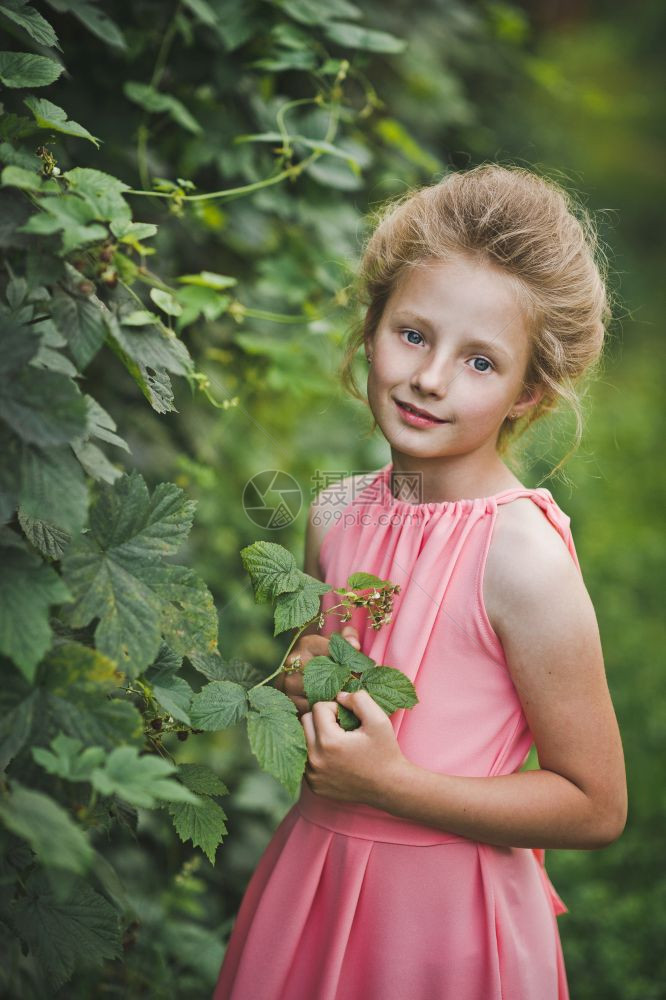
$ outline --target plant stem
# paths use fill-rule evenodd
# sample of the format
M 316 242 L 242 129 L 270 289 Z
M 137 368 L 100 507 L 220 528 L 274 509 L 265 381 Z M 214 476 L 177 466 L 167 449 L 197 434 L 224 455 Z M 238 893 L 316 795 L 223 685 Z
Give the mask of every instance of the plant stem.
M 266 684 L 278 676 L 284 667 L 287 657 L 305 629 L 318 620 L 322 613 L 327 615 L 341 607 L 346 607 L 343 601 L 338 604 L 333 606 L 325 612 L 320 612 L 305 624 L 296 632 L 284 654 L 281 662 L 275 671 L 252 686 L 249 690 L 253 690 Z

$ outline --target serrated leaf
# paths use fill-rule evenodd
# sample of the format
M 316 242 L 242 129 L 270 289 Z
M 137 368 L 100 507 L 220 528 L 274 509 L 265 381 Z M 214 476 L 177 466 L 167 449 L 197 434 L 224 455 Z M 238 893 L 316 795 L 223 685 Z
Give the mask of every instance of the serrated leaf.
M 192 689 L 184 678 L 176 676 L 170 672 L 162 671 L 151 678 L 151 682 L 153 695 L 160 705 L 176 719 L 189 725 L 191 723 L 189 711 L 193 695 Z
M 229 794 L 229 790 L 225 784 L 213 770 L 207 765 L 192 763 L 178 765 L 178 778 L 192 791 L 199 794 L 212 795 L 224 795 Z
M 31 683 L 34 678 L 36 667 L 50 645 L 52 632 L 49 623 L 49 606 L 65 602 L 72 596 L 65 584 L 54 570 L 42 562 L 40 558 L 26 549 L 20 539 L 5 529 L 0 537 L 0 561 L 4 569 L 0 577 L 0 651 L 12 659 Z
M 115 795 L 133 805 L 150 808 L 155 806 L 159 800 L 187 802 L 196 805 L 200 802 L 197 796 L 175 779 L 177 768 L 169 762 L 153 754 L 139 755 L 136 747 L 122 746 L 115 748 L 106 759 L 104 767 L 93 770 L 90 780 L 94 787 L 103 795 Z
M 58 47 L 58 38 L 53 28 L 44 17 L 24 0 L 4 0 L 0 5 L 0 12 L 6 17 L 21 27 L 39 44 L 49 47 Z
M 305 575 L 297 568 L 293 555 L 285 548 L 277 543 L 258 541 L 241 549 L 240 553 L 243 566 L 250 575 L 256 602 L 273 601 L 282 593 L 296 591 L 301 585 L 301 580 Z
M 22 516 L 42 521 L 70 534 L 80 531 L 87 517 L 88 495 L 83 471 L 69 448 L 51 448 L 47 450 L 33 446 L 24 446 L 22 450 L 21 465 L 20 507 Z
M 87 431 L 90 436 L 114 445 L 128 452 L 130 451 L 128 443 L 116 434 L 116 423 L 112 418 L 93 397 L 86 395 L 85 399 L 87 408 Z
M 83 372 L 103 344 L 108 331 L 104 315 L 100 307 L 101 303 L 94 297 L 90 298 L 72 295 L 60 290 L 56 290 L 50 304 L 51 315 L 58 329 L 65 337 L 79 370 Z
M 305 667 L 303 677 L 305 692 L 311 707 L 315 702 L 334 700 L 337 694 L 342 688 L 350 673 L 348 669 L 335 662 L 327 656 L 315 656 L 308 661 Z
M 44 446 L 64 444 L 86 433 L 86 409 L 83 397 L 72 379 L 52 372 L 33 368 L 29 368 L 13 376 L 11 380 L 3 379 L 0 388 L 0 416 L 24 442 Z
M 71 534 L 63 529 L 44 520 L 32 518 L 20 507 L 18 513 L 19 522 L 27 538 L 43 556 L 53 560 L 60 559 L 64 550 L 71 539 Z
M 53 59 L 27 53 L 2 51 L 0 55 L 0 80 L 5 86 L 13 88 L 36 87 L 46 86 L 52 83 L 59 77 L 64 67 Z
M 4 319 L 0 327 L 0 375 L 8 377 L 12 377 L 21 371 L 36 354 L 40 345 L 40 337 L 37 331 L 30 327 L 17 322 L 13 319 Z
M 227 817 L 222 807 L 208 796 L 198 796 L 199 802 L 196 807 L 186 803 L 171 805 L 168 808 L 175 829 L 181 841 L 191 840 L 194 847 L 201 847 L 211 864 L 214 865 L 216 849 L 227 833 L 226 821 Z
M 236 682 L 246 689 L 251 687 L 262 679 L 262 674 L 248 662 L 237 658 L 225 661 L 218 652 L 207 654 L 195 653 L 189 657 L 192 666 L 210 680 L 227 680 Z
M 11 791 L 0 798 L 0 819 L 9 830 L 28 842 L 42 864 L 46 866 L 82 873 L 90 866 L 94 852 L 83 831 L 63 808 L 46 794 L 24 787 L 13 780 Z
M 287 711 L 258 712 L 252 711 L 248 714 L 247 725 L 250 746 L 261 767 L 280 781 L 292 796 L 297 795 L 304 769 L 307 753 L 303 728 L 296 716 L 296 707 L 291 703 L 294 710 L 294 715 Z
M 122 475 L 122 471 L 113 465 L 99 447 L 89 441 L 79 443 L 74 441 L 71 446 L 77 459 L 85 471 L 91 478 L 111 484 Z
M 147 84 L 127 80 L 123 88 L 126 97 L 147 111 L 153 113 L 167 113 L 175 122 L 194 134 L 199 134 L 202 130 L 201 126 L 192 115 L 182 102 L 173 96 L 162 92 Z
M 216 731 L 228 728 L 243 719 L 247 712 L 247 698 L 245 690 L 242 686 L 231 681 L 222 680 L 209 682 L 192 700 L 190 712 L 193 727 L 209 731 Z
M 131 218 L 131 210 L 122 194 L 129 189 L 129 185 L 115 177 L 97 169 L 76 167 L 68 171 L 63 175 L 70 189 L 78 194 L 90 208 L 93 219 L 109 222 L 113 220 L 120 220 L 129 222 Z
M 360 651 L 355 649 L 340 633 L 335 632 L 330 635 L 329 640 L 329 654 L 331 658 L 348 669 L 348 671 L 361 672 L 366 670 L 375 666 L 375 661 Z
M 46 99 L 29 96 L 24 100 L 24 104 L 28 107 L 32 114 L 38 127 L 90 141 L 99 148 L 101 140 L 94 136 L 86 129 L 75 121 L 69 120 L 64 110 Z
M 121 937 L 118 913 L 110 903 L 81 879 L 71 879 L 65 888 L 56 893 L 43 873 L 37 872 L 28 877 L 25 894 L 15 903 L 13 919 L 21 936 L 28 946 L 43 974 L 55 991 L 62 986 L 79 966 L 99 965 L 105 960 L 117 958 L 121 953 Z
M 419 702 L 414 686 L 409 678 L 399 670 L 388 666 L 377 666 L 365 672 L 362 678 L 363 686 L 386 713 L 390 715 L 399 708 L 410 708 Z
M 267 685 L 262 685 L 252 689 L 248 693 L 248 697 L 251 707 L 255 710 L 263 714 L 274 714 L 278 713 L 297 714 L 297 708 L 290 698 L 275 688 Z
M 325 4 L 320 3 L 319 0 L 276 0 L 276 4 L 293 18 L 301 23 L 309 25 L 321 25 L 334 18 L 361 18 L 361 10 L 347 0 L 330 0 Z
M 151 496 L 142 477 L 137 472 L 124 476 L 111 486 L 101 485 L 90 515 L 90 530 L 73 543 L 65 554 L 63 571 L 75 597 L 74 607 L 68 613 L 74 627 L 85 626 L 95 617 L 99 619 L 96 631 L 96 646 L 135 676 L 153 662 L 158 653 L 163 630 L 168 645 L 180 654 L 199 648 L 203 651 L 214 648 L 217 634 L 217 622 L 212 599 L 206 587 L 191 570 L 164 562 L 164 557 L 173 553 L 186 537 L 192 522 L 194 504 L 185 498 L 182 490 L 172 484 L 159 484 Z
M 110 322 L 110 336 L 122 353 L 142 369 L 166 370 L 179 375 L 188 375 L 193 369 L 193 363 L 185 344 L 172 332 L 156 324 L 156 318 L 147 313 L 151 320 L 141 318 L 142 325 L 140 331 L 128 326 L 124 326 L 112 316 Z
M 54 726 L 79 739 L 88 745 L 103 745 L 108 752 L 120 743 L 133 743 L 140 747 L 143 743 L 143 720 L 141 714 L 129 701 L 109 698 L 97 692 L 90 692 L 74 689 L 65 697 L 49 694 L 47 698 L 47 710 Z
M 321 602 L 321 595 L 331 590 L 332 587 L 302 572 L 299 578 L 299 589 L 294 592 L 280 594 L 277 598 L 274 614 L 274 636 L 286 630 L 303 626 L 314 618 L 320 612 Z
M 41 747 L 32 747 L 31 752 L 34 760 L 47 771 L 72 782 L 83 781 L 88 781 L 94 769 L 102 764 L 106 754 L 105 750 L 101 747 L 89 747 L 83 748 L 82 742 L 78 739 L 70 737 L 61 732 L 51 741 L 51 751 Z

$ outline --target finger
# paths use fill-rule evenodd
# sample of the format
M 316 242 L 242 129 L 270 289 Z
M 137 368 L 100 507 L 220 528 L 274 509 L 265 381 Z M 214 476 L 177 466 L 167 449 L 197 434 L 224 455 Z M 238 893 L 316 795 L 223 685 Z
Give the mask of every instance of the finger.
M 285 674 L 282 689 L 289 697 L 299 696 L 303 697 L 305 693 L 304 690 L 303 675 L 299 672 L 291 674 Z
M 354 625 L 347 625 L 342 629 L 342 633 L 343 638 L 359 651 L 360 649 L 360 642 L 358 634 L 358 631 Z
M 339 727 L 337 723 L 337 710 L 338 706 L 335 701 L 320 701 L 314 703 L 312 711 L 316 736 L 320 739 L 339 734 Z
M 304 730 L 308 754 L 312 752 L 314 749 L 316 741 L 316 736 L 312 712 L 307 711 L 301 716 L 300 721 Z
M 362 724 L 371 725 L 384 722 L 388 719 L 387 715 L 367 691 L 361 689 L 354 692 L 348 692 L 340 691 L 337 696 L 337 700 L 346 708 L 350 710 L 358 717 Z

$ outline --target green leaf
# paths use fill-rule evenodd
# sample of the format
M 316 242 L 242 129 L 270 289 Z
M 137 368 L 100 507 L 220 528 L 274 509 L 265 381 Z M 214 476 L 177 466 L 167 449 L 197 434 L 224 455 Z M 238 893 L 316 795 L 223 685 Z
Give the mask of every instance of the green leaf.
M 49 85 L 55 81 L 63 71 L 63 66 L 55 60 L 41 56 L 26 53 L 2 51 L 0 55 L 0 82 L 11 88 L 38 87 Z
M 12 658 L 28 681 L 32 682 L 36 668 L 51 643 L 51 629 L 49 623 L 49 605 L 65 602 L 72 597 L 69 591 L 57 573 L 25 548 L 19 537 L 5 528 L 0 535 L 0 561 L 4 569 L 0 577 L 0 652 Z
M 22 938 L 27 944 L 51 989 L 58 990 L 79 966 L 99 965 L 105 960 L 110 960 L 121 956 L 121 937 L 118 912 L 107 900 L 79 878 L 71 878 L 65 887 L 56 892 L 42 872 L 34 872 L 27 878 L 25 894 L 18 899 L 13 909 L 13 919 Z
M 375 575 L 363 572 L 358 572 L 349 576 L 347 582 L 347 590 L 354 590 L 378 589 L 386 585 L 389 581 L 384 580 Z
M 362 678 L 363 687 L 367 690 L 384 711 L 389 715 L 400 708 L 409 708 L 418 703 L 418 698 L 414 687 L 410 679 L 402 672 L 394 668 L 386 666 L 377 666 L 365 672 Z
M 48 0 L 49 5 L 60 13 L 69 13 L 76 18 L 93 34 L 107 45 L 122 49 L 126 49 L 126 43 L 123 35 L 117 24 L 92 0 Z
M 263 714 L 267 714 L 284 713 L 296 715 L 297 711 L 296 707 L 289 697 L 275 688 L 267 685 L 262 685 L 252 689 L 248 692 L 248 696 L 251 708 Z
M 227 817 L 220 805 L 207 796 L 198 796 L 199 803 L 196 807 L 186 803 L 173 804 L 168 807 L 176 831 L 181 841 L 191 840 L 194 847 L 200 847 L 204 852 L 212 865 L 214 865 L 216 850 L 227 833 L 226 821 Z
M 177 676 L 169 669 L 160 671 L 150 677 L 153 696 L 164 709 L 176 719 L 186 724 L 190 724 L 189 710 L 193 695 L 192 689 L 184 678 Z
M 350 673 L 348 669 L 335 662 L 326 656 L 315 656 L 308 661 L 305 667 L 303 677 L 305 692 L 311 707 L 315 702 L 334 700 L 337 694 L 342 688 Z
M 297 591 L 280 594 L 277 598 L 274 614 L 274 636 L 288 629 L 302 626 L 314 618 L 320 611 L 321 604 L 320 599 L 322 594 L 330 591 L 332 587 L 307 574 L 301 573 L 299 582 L 300 586 Z
M 200 22 L 210 27 L 216 27 L 218 19 L 217 14 L 205 0 L 183 0 L 184 5 L 195 17 Z
M 358 7 L 347 0 L 329 0 L 324 5 L 318 0 L 275 0 L 275 3 L 295 20 L 308 25 L 321 25 L 333 18 L 360 18 L 363 14 Z
M 24 103 L 32 113 L 38 127 L 91 141 L 98 149 L 101 141 L 81 125 L 68 119 L 66 112 L 61 108 L 46 99 L 30 96 L 25 99 Z
M 114 466 L 100 449 L 90 441 L 72 443 L 72 448 L 79 462 L 89 476 L 96 480 L 102 480 L 110 485 L 122 475 L 122 471 Z
M 355 649 L 341 634 L 336 632 L 331 634 L 329 638 L 329 653 L 330 657 L 349 671 L 362 672 L 374 667 L 375 663 L 372 659 L 360 651 Z
M 34 717 L 39 708 L 40 692 L 34 691 L 10 708 L 3 706 L 3 710 L 0 714 L 0 772 L 4 772 L 11 761 L 22 749 L 31 734 Z
M 20 26 L 39 44 L 49 47 L 58 47 L 58 38 L 53 28 L 46 19 L 24 0 L 3 0 L 0 4 L 0 11 L 4 16 Z
M 294 710 L 294 715 L 287 711 L 252 711 L 248 714 L 247 723 L 249 744 L 261 767 L 280 781 L 292 796 L 297 796 L 307 756 L 307 749 L 302 725 L 297 718 L 295 706 L 290 702 Z M 279 694 L 275 689 L 269 689 Z
M 124 326 L 115 317 L 107 317 L 112 340 L 128 358 L 142 368 L 163 369 L 178 375 L 186 375 L 191 373 L 194 367 L 192 360 L 184 343 L 172 332 L 157 324 L 158 318 L 148 314 L 149 318 L 141 319 L 142 329 L 138 331 L 129 326 Z
M 250 575 L 256 602 L 274 601 L 282 593 L 296 591 L 301 585 L 301 578 L 305 576 L 297 567 L 293 556 L 286 548 L 276 543 L 259 541 L 241 549 L 240 553 L 243 566 Z
M 170 316 L 180 316 L 183 310 L 182 307 L 173 295 L 163 290 L 156 288 L 152 288 L 150 292 L 150 297 L 155 304 L 164 312 Z
M 77 193 L 90 207 L 93 219 L 104 221 L 116 220 L 129 222 L 131 218 L 131 210 L 123 196 L 123 192 L 129 190 L 129 186 L 117 178 L 96 169 L 78 167 L 68 171 L 63 175 L 71 190 Z
M 237 658 L 229 660 L 224 660 L 217 651 L 213 653 L 195 653 L 189 657 L 192 666 L 210 680 L 225 680 L 234 681 L 247 689 L 262 680 L 262 673 L 248 662 Z
M 175 297 L 182 310 L 177 324 L 179 329 L 193 322 L 201 315 L 209 322 L 212 322 L 228 309 L 231 300 L 229 296 L 220 294 L 211 288 L 193 286 L 176 290 Z
M 357 716 L 350 710 L 343 706 L 338 704 L 337 711 L 337 715 L 338 721 L 342 729 L 346 731 L 352 731 L 360 727 L 361 723 Z
M 42 747 L 32 747 L 31 752 L 34 760 L 50 773 L 73 782 L 88 781 L 94 769 L 102 764 L 107 752 L 101 747 L 90 747 L 84 748 L 81 741 L 60 732 L 51 742 L 51 752 Z
M 108 796 L 113 794 L 133 805 L 150 808 L 154 807 L 159 800 L 186 802 L 196 805 L 200 802 L 197 796 L 174 778 L 177 769 L 172 763 L 152 754 L 139 755 L 136 747 L 121 746 L 115 748 L 107 758 L 104 767 L 95 769 L 91 776 L 92 785 L 102 794 Z
M 24 446 L 21 461 L 20 511 L 23 519 L 30 518 L 45 522 L 49 529 L 58 530 L 73 534 L 81 530 L 87 517 L 88 494 L 82 469 L 69 448 L 51 448 L 46 450 L 32 446 Z
M 108 329 L 100 302 L 95 296 L 85 297 L 70 294 L 58 289 L 51 299 L 50 312 L 57 327 L 66 339 L 79 371 L 83 372 L 104 342 Z
M 123 87 L 126 97 L 147 111 L 153 113 L 167 113 L 175 122 L 194 134 L 202 133 L 202 128 L 183 103 L 173 96 L 159 91 L 149 85 L 131 81 L 126 81 Z
M 209 731 L 216 731 L 228 728 L 243 719 L 247 712 L 247 698 L 245 689 L 239 684 L 226 680 L 208 682 L 192 700 L 190 715 L 193 727 Z
M 49 867 L 63 869 L 79 873 L 86 871 L 92 860 L 94 852 L 83 831 L 63 808 L 46 794 L 24 787 L 14 780 L 10 792 L 0 797 L 0 819 L 9 830 L 28 842 L 42 864 Z
M 3 169 L 0 180 L 1 186 L 9 186 L 29 191 L 42 191 L 44 188 L 44 182 L 37 171 L 14 165 L 8 165 Z
M 199 794 L 212 795 L 225 795 L 229 793 L 227 786 L 211 768 L 202 764 L 189 763 L 178 765 L 178 778 L 192 791 Z
M 237 278 L 208 271 L 203 271 L 198 274 L 191 274 L 179 276 L 177 280 L 181 283 L 192 286 L 203 287 L 218 291 L 237 285 Z
M 25 367 L 31 359 L 35 357 L 40 345 L 40 338 L 38 332 L 31 327 L 19 323 L 12 319 L 4 319 L 0 326 L 0 376 L 11 376 L 11 379 Z
M 21 506 L 18 512 L 19 522 L 26 536 L 33 546 L 44 556 L 49 559 L 59 560 L 71 538 L 71 534 L 63 529 L 47 521 L 33 518 L 26 514 Z
M 189 569 L 165 563 L 164 557 L 174 553 L 186 537 L 191 526 L 194 504 L 185 498 L 182 490 L 172 484 L 159 484 L 151 496 L 142 477 L 137 472 L 119 479 L 113 486 L 101 485 L 90 515 L 90 531 L 72 544 L 63 558 L 63 572 L 77 601 L 68 616 L 75 627 L 86 625 L 97 617 L 96 642 L 98 649 L 117 661 L 134 676 L 153 662 L 159 650 L 162 630 L 168 635 L 167 642 L 176 652 L 182 653 L 197 649 L 204 651 L 215 649 L 217 625 L 212 599 L 204 585 Z
M 128 452 L 130 451 L 129 446 L 126 441 L 115 434 L 116 424 L 113 419 L 93 397 L 85 395 L 85 399 L 87 407 L 87 422 L 88 432 L 90 436 L 114 445 Z
M 388 33 L 369 29 L 361 26 L 339 22 L 333 22 L 325 25 L 324 31 L 328 38 L 334 43 L 343 47 L 392 54 L 403 52 L 406 47 L 406 42 Z
M 33 368 L 29 368 L 0 384 L 0 416 L 24 441 L 44 446 L 64 444 L 86 433 L 86 407 L 83 397 L 75 383 L 69 378 L 56 373 Z

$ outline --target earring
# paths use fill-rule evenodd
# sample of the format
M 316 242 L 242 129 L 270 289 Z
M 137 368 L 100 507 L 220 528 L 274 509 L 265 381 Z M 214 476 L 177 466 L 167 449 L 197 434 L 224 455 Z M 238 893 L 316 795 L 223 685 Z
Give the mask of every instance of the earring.
M 370 355 L 365 357 L 368 364 L 371 364 L 372 362 L 372 356 Z

